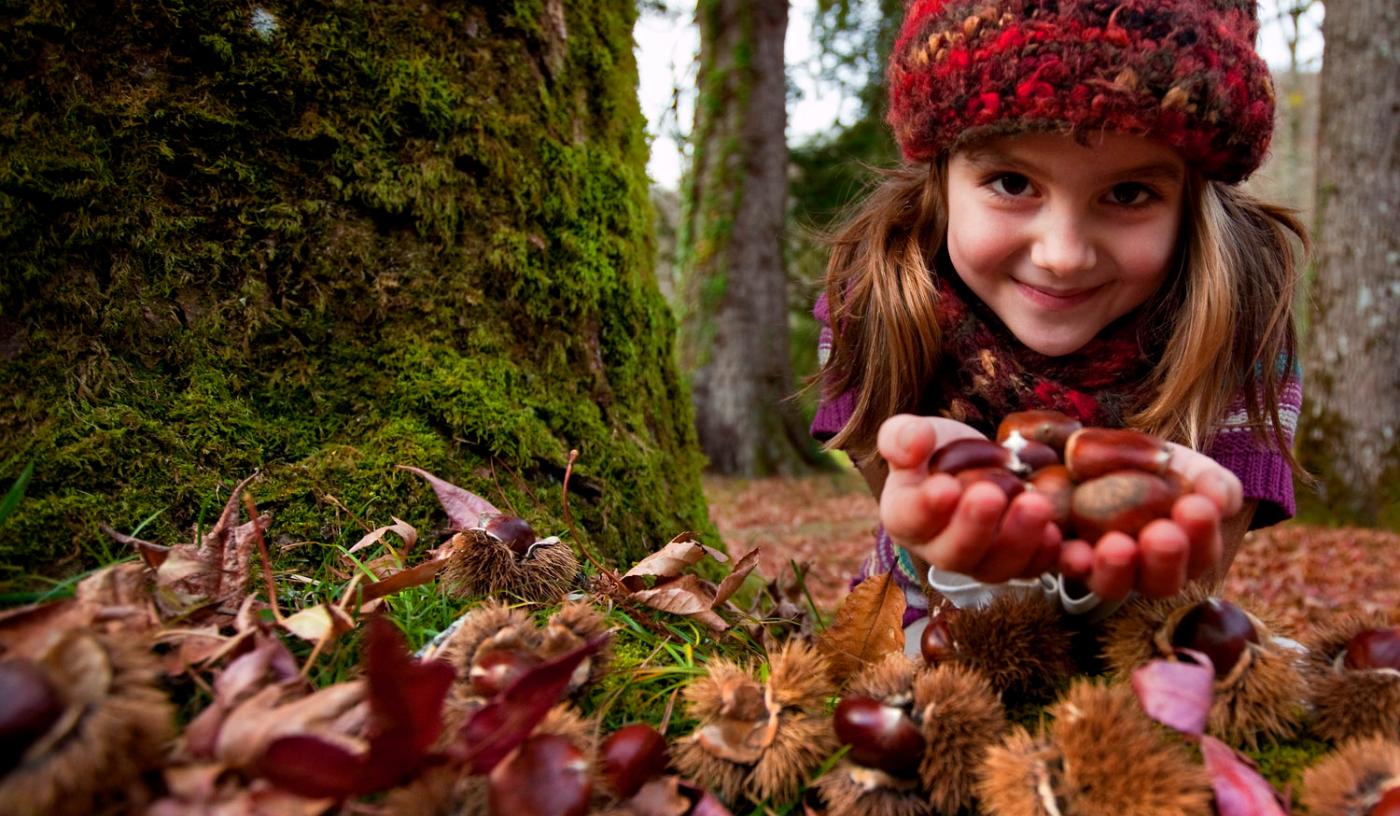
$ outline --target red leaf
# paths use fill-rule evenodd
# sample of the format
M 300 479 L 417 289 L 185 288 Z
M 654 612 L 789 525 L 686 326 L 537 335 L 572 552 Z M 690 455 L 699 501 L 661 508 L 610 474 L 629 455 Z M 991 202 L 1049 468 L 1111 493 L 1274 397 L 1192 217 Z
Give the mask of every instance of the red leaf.
M 597 651 L 609 636 L 603 634 L 562 655 L 528 670 L 496 698 L 473 714 L 458 733 L 454 754 L 469 765 L 473 774 L 486 774 L 523 741 L 564 694 L 575 668 L 587 657 Z
M 369 777 L 366 757 L 351 753 L 341 746 L 313 736 L 295 735 L 280 738 L 269 745 L 257 765 L 257 774 L 287 791 L 312 798 L 342 798 L 375 789 L 364 787 Z
M 480 526 L 482 517 L 488 515 L 499 515 L 500 511 L 487 500 L 471 492 L 443 480 L 421 469 L 411 466 L 399 465 L 400 468 L 417 474 L 429 482 L 452 523 L 453 529 L 464 530 Z
M 1132 685 L 1144 711 L 1149 717 L 1178 731 L 1195 736 L 1203 734 L 1211 705 L 1214 673 L 1210 666 L 1191 663 L 1155 660 L 1132 672 Z
M 382 617 L 375 617 L 368 622 L 365 651 L 369 696 L 377 735 L 371 738 L 371 753 L 376 755 L 379 742 L 391 742 L 408 748 L 413 757 L 403 756 L 400 761 L 416 764 L 436 740 L 442 729 L 441 709 L 448 690 L 455 677 L 455 671 L 449 663 L 439 660 L 418 661 L 411 656 L 401 635 L 394 625 Z
M 1206 768 L 1214 788 L 1216 807 L 1219 816 L 1286 816 L 1287 811 L 1280 796 L 1256 770 L 1227 745 L 1209 736 L 1203 736 L 1201 746 Z

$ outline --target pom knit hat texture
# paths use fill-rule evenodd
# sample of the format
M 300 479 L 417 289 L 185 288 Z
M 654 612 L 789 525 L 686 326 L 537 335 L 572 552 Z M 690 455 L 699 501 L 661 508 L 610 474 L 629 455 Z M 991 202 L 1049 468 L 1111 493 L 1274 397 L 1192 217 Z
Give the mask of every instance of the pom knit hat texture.
M 907 161 L 930 161 L 942 153 L 978 139 L 1025 132 L 1062 132 L 1086 139 L 1103 130 L 1146 136 L 1172 145 L 1209 179 L 1237 183 L 1256 169 L 1266 154 L 1272 131 L 1274 96 L 1269 69 L 1252 47 L 1258 27 L 1254 0 L 911 0 L 891 58 L 889 123 Z

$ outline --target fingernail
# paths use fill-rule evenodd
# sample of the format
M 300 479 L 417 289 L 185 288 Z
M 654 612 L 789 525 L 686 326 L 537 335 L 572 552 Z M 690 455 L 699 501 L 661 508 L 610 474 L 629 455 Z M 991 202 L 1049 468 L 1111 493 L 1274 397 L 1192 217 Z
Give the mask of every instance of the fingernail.
M 907 449 L 912 445 L 916 438 L 919 430 L 920 423 L 915 420 L 910 420 L 905 422 L 904 426 L 897 435 L 897 441 L 901 448 Z

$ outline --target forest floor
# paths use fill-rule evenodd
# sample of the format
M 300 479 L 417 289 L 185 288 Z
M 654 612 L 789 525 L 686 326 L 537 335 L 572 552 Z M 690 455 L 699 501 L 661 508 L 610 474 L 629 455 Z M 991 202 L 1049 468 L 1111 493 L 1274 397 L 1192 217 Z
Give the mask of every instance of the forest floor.
M 802 478 L 775 478 L 755 480 L 706 477 L 704 485 L 712 518 L 734 557 L 760 546 L 759 569 L 770 579 L 793 562 L 808 565 L 807 586 L 817 604 L 825 611 L 833 610 L 847 590 L 849 580 L 872 545 L 878 507 L 858 475 L 850 471 Z M 1347 613 L 1385 612 L 1400 620 L 1400 534 L 1363 528 L 1328 528 L 1294 521 L 1249 533 L 1226 582 L 1225 595 L 1301 635 L 1311 626 Z

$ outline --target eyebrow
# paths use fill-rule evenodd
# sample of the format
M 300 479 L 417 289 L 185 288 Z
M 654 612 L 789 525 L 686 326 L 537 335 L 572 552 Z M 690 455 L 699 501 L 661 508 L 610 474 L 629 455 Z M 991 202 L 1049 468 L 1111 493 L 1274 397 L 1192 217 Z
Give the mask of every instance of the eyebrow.
M 1122 169 L 1109 174 L 1112 179 L 1149 179 L 1177 183 L 1184 181 L 1184 172 L 1179 164 L 1166 161 L 1155 161 Z M 970 148 L 966 152 L 967 160 L 980 169 L 989 169 L 1009 166 L 1039 172 L 1044 172 L 1039 167 L 996 148 L 985 146 Z

